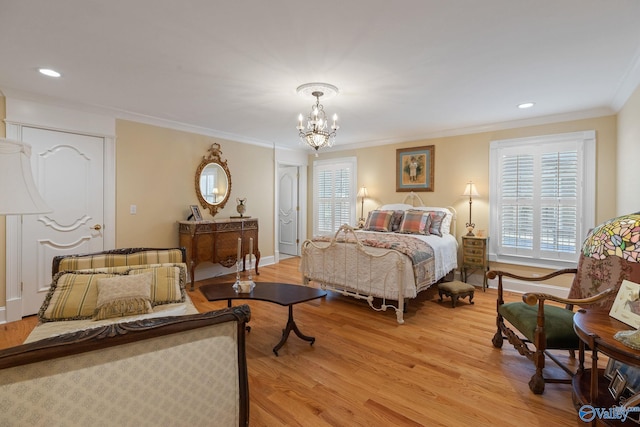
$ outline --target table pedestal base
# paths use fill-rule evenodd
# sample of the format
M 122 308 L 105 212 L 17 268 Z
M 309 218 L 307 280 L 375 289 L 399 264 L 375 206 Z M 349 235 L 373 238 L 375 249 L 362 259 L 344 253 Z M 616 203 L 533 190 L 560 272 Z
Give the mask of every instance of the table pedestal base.
M 299 329 L 296 324 L 293 318 L 293 306 L 289 304 L 288 309 L 288 320 L 285 329 L 282 330 L 282 336 L 280 341 L 273 349 L 274 354 L 278 357 L 278 351 L 286 342 L 291 331 L 292 331 L 300 338 L 305 341 L 309 341 L 311 346 L 315 341 L 315 337 L 308 336 L 303 334 Z

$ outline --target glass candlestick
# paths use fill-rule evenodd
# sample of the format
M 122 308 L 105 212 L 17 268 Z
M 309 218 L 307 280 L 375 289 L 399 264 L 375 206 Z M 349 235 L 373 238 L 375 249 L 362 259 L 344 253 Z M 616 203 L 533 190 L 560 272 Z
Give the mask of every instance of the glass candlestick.
M 240 294 L 247 294 L 251 292 L 254 288 L 255 284 L 252 279 L 251 268 L 251 255 L 249 258 L 249 269 L 248 280 L 240 280 L 240 269 L 241 261 L 237 262 L 236 282 L 234 283 L 233 287 L 236 292 Z
M 233 286 L 234 290 L 238 293 L 241 280 L 240 282 L 240 269 L 241 261 L 239 258 L 236 263 L 236 280 Z

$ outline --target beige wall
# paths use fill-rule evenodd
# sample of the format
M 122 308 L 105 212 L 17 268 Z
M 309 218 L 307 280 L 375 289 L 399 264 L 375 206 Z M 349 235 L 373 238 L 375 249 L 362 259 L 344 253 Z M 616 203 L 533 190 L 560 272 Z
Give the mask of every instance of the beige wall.
M 190 214 L 189 205 L 199 205 L 195 191 L 195 171 L 213 142 L 221 144 L 222 158 L 227 160 L 232 185 L 230 197 L 224 209 L 217 213 L 216 218 L 225 218 L 236 214 L 236 197 L 247 198 L 247 215 L 258 218 L 260 227 L 259 246 L 262 257 L 273 256 L 274 238 L 273 228 L 274 218 L 273 202 L 274 198 L 273 180 L 274 170 L 273 149 L 230 141 L 128 121 L 118 120 L 116 124 L 116 247 L 135 247 L 144 246 L 159 247 L 176 246 L 178 242 L 177 221 L 184 219 Z M 204 219 L 213 219 L 209 212 L 201 208 Z M 130 205 L 136 205 L 138 214 L 130 215 Z
M 597 139 L 597 175 L 596 222 L 601 222 L 616 215 L 616 175 L 610 171 L 616 171 L 616 116 L 598 118 L 457 136 L 429 139 L 397 144 L 351 150 L 324 150 L 318 159 L 353 156 L 357 157 L 358 187 L 366 186 L 371 198 L 365 201 L 364 214 L 382 204 L 402 202 L 407 193 L 396 193 L 396 149 L 431 145 L 435 145 L 434 191 L 418 193 L 427 206 L 452 206 L 458 211 L 457 236 L 463 234 L 469 214 L 468 198 L 460 196 L 466 183 L 471 180 L 476 184 L 480 197 L 473 199 L 472 218 L 477 230 L 485 230 L 490 237 L 489 222 L 489 147 L 491 141 L 505 139 L 588 130 L 595 130 Z M 313 234 L 312 201 L 310 197 L 308 205 L 308 236 Z M 534 270 L 539 273 L 545 270 L 506 266 L 511 271 L 527 274 Z M 312 164 L 314 157 L 309 158 L 310 167 L 308 194 L 312 194 L 313 179 Z M 492 263 L 492 268 L 500 269 L 502 265 Z M 356 213 L 360 216 L 360 202 Z
M 618 115 L 618 148 L 616 169 L 618 181 L 617 190 L 617 214 L 620 215 L 640 211 L 640 186 L 638 185 L 637 172 L 638 159 L 640 159 L 640 85 L 628 100 L 621 110 Z

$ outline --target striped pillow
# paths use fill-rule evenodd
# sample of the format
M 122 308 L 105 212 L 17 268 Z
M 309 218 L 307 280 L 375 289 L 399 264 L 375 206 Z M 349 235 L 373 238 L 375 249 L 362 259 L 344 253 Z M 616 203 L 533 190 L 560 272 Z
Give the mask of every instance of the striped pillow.
M 386 211 L 374 210 L 369 213 L 364 229 L 368 231 L 375 231 L 386 232 L 390 231 L 390 225 L 391 219 L 393 215 L 393 211 Z
M 101 279 L 121 276 L 121 274 L 66 272 L 60 272 L 55 275 L 50 289 L 39 311 L 38 315 L 40 322 L 46 322 L 62 320 L 72 320 L 89 319 L 93 317 L 96 309 L 98 292 L 97 289 L 97 282 Z
M 82 255 L 73 255 L 61 259 L 58 271 L 74 271 L 95 268 L 153 264 L 170 263 L 182 263 L 182 252 L 178 249 L 161 249 L 153 250 L 142 251 L 129 254 L 119 254 L 115 253 L 107 254 L 102 253 Z
M 119 267 L 110 267 L 98 272 L 89 270 L 72 272 L 64 271 L 56 274 L 53 279 L 52 285 L 38 314 L 40 321 L 47 322 L 62 320 L 72 320 L 89 319 L 93 317 L 97 306 L 98 292 L 97 280 L 101 279 L 126 275 L 136 275 L 151 273 L 150 299 L 152 307 L 165 304 L 185 302 L 186 298 L 185 288 L 186 278 L 186 269 L 183 263 L 174 265 L 152 266 L 139 266 L 127 267 L 126 271 L 113 271 L 122 269 Z
M 410 210 L 405 212 L 399 231 L 400 233 L 423 234 L 429 234 L 429 227 L 430 215 L 427 214 L 421 211 L 414 211 Z
M 178 264 L 171 266 L 157 266 L 145 268 L 144 267 L 140 268 L 133 266 L 128 274 L 131 275 L 150 273 L 152 274 L 151 288 L 151 302 L 154 307 L 158 305 L 183 302 L 186 300 L 185 288 L 186 278 L 186 267 L 182 264 Z

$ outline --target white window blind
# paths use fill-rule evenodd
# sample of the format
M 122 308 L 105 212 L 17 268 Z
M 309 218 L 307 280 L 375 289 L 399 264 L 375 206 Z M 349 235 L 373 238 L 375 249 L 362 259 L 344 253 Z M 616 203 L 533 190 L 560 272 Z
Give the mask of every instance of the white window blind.
M 335 233 L 342 224 L 353 224 L 355 220 L 356 194 L 356 157 L 345 158 L 318 161 L 314 161 L 314 189 L 313 193 L 314 207 L 314 224 L 313 231 L 314 235 L 325 235 Z
M 595 131 L 583 132 L 492 142 L 491 147 L 490 173 L 491 189 L 490 203 L 491 255 L 494 260 L 532 265 L 561 266 L 565 262 L 575 263 L 586 231 L 593 226 L 595 207 L 595 180 L 592 172 L 595 168 Z

